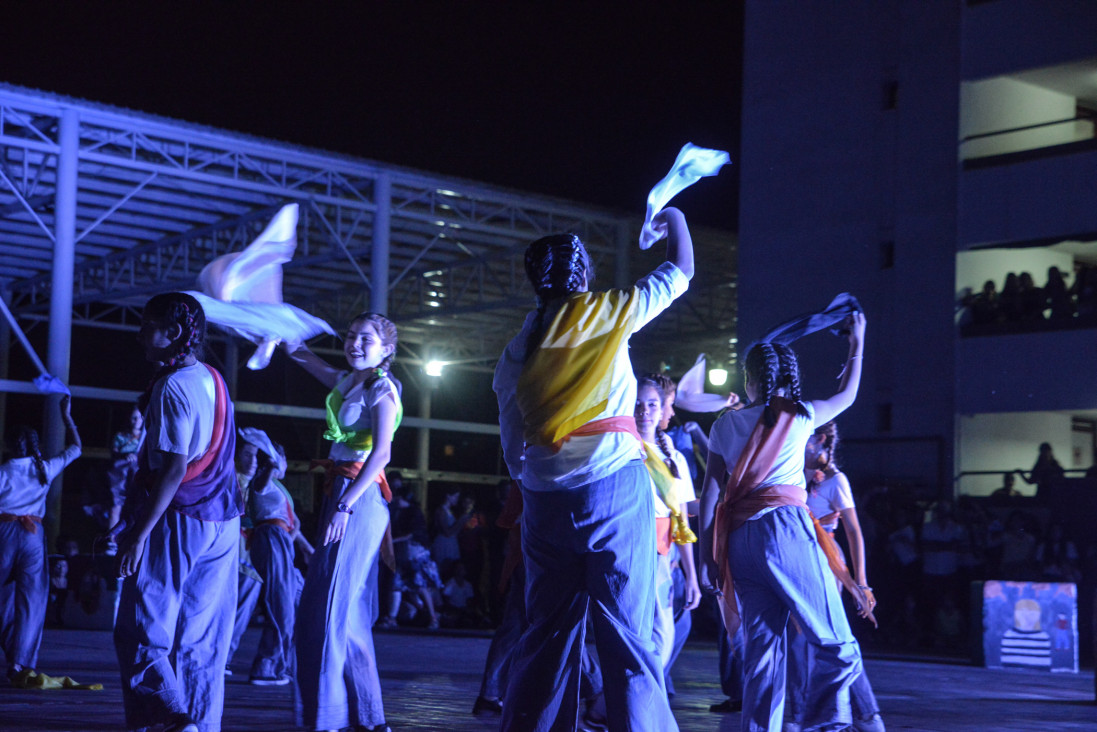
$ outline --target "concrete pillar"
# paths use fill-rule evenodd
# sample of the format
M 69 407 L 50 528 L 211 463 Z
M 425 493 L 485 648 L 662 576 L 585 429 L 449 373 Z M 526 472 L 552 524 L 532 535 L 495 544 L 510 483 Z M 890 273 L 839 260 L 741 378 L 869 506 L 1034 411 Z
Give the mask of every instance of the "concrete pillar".
M 375 180 L 374 196 L 376 208 L 373 224 L 373 232 L 370 271 L 370 310 L 386 316 L 389 285 L 389 268 L 391 221 L 391 178 L 383 173 Z
M 64 109 L 61 114 L 59 130 L 59 146 L 55 200 L 55 243 L 52 269 L 46 365 L 51 374 L 67 384 L 70 376 L 70 364 L 74 261 L 75 257 L 79 118 L 76 109 Z M 64 448 L 65 429 L 57 408 L 59 397 L 53 394 L 47 400 L 45 420 L 45 454 L 52 458 Z M 51 486 L 48 494 L 45 526 L 50 547 L 54 548 L 60 524 L 62 478 L 58 477 Z

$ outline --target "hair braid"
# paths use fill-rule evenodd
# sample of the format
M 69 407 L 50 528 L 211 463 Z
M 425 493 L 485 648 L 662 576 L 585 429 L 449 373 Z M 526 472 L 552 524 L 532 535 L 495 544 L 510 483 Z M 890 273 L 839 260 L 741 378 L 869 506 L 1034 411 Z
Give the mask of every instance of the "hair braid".
M 179 325 L 181 335 L 173 342 L 174 350 L 163 363 L 162 367 L 154 374 L 146 390 L 138 400 L 138 406 L 143 411 L 156 383 L 184 366 L 188 357 L 193 356 L 197 361 L 202 359 L 206 332 L 206 317 L 200 304 L 193 296 L 180 292 L 170 292 L 154 296 L 146 304 L 143 314 L 143 321 L 162 327 L 173 325 Z
M 656 441 L 659 448 L 664 454 L 664 461 L 674 478 L 681 478 L 676 461 L 673 458 L 673 448 L 666 433 L 660 428 L 656 427 Z
M 527 340 L 525 359 L 529 358 L 540 344 L 545 328 L 545 317 L 549 301 L 577 292 L 584 283 L 592 281 L 594 274 L 589 255 L 581 240 L 575 234 L 556 234 L 537 239 L 527 247 L 524 260 L 526 273 L 537 297 L 537 314 Z
M 797 359 L 794 352 L 790 346 L 783 344 L 775 345 L 780 361 L 780 384 L 786 388 L 789 399 L 799 403 L 802 399 L 801 378 Z
M 28 426 L 18 426 L 15 432 L 15 437 L 11 442 L 11 447 L 15 458 L 23 458 L 28 457 L 32 458 L 37 476 L 40 484 L 45 485 L 49 482 L 44 460 L 41 454 L 39 436 L 36 430 Z
M 833 420 L 815 429 L 814 435 L 823 437 L 822 447 L 826 452 L 826 459 L 824 463 L 819 466 L 824 470 L 833 470 L 837 471 L 840 469 L 836 459 L 836 452 L 839 441 L 839 436 L 836 424 Z

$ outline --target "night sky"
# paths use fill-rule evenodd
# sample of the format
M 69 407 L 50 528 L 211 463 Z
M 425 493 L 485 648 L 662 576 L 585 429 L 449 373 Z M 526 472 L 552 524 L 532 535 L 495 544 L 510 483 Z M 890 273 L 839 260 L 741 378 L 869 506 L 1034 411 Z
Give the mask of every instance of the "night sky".
M 161 115 L 431 171 L 642 213 L 647 189 L 664 174 L 684 141 L 737 152 L 739 129 L 742 10 L 732 3 L 590 7 L 582 4 L 470 3 L 258 3 L 121 5 L 94 3 L 19 4 L 0 53 L 0 80 Z M 679 202 L 694 223 L 735 228 L 737 199 L 734 165 L 714 181 L 684 193 Z

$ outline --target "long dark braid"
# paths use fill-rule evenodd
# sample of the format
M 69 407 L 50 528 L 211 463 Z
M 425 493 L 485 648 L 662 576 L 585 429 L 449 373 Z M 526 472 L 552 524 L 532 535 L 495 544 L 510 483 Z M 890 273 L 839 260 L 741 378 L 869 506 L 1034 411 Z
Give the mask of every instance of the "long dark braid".
M 830 421 L 816 429 L 814 434 L 823 438 L 822 448 L 826 450 L 827 458 L 819 467 L 825 471 L 839 471 L 840 469 L 836 459 L 836 452 L 839 441 L 838 430 L 834 421 Z
M 667 435 L 657 424 L 655 430 L 656 444 L 664 456 L 664 462 L 675 479 L 681 478 L 676 462 L 673 458 L 673 448 Z M 657 374 L 645 374 L 638 379 L 637 390 L 648 387 L 652 388 L 657 392 L 661 404 L 665 401 L 667 394 L 664 384 L 668 377 Z
M 555 234 L 538 239 L 529 245 L 525 253 L 525 268 L 527 276 L 537 296 L 536 320 L 527 340 L 525 359 L 529 358 L 539 345 L 544 333 L 546 309 L 550 301 L 577 291 L 585 279 L 588 283 L 593 280 L 594 273 L 589 255 L 579 237 L 573 234 Z
M 49 482 L 44 460 L 40 451 L 39 436 L 36 430 L 27 426 L 16 427 L 16 437 L 10 442 L 15 458 L 32 457 L 38 479 L 41 485 L 45 485 Z
M 802 398 L 799 367 L 795 354 L 788 345 L 763 342 L 755 345 L 750 349 L 744 362 L 744 370 L 751 380 L 759 385 L 759 403 L 764 404 L 763 418 L 765 426 L 772 427 L 776 422 L 776 413 L 771 406 L 771 400 L 784 389 L 789 399 L 798 404 Z
M 172 343 L 172 352 L 151 380 L 147 389 L 138 401 L 141 410 L 146 406 L 153 387 L 158 381 L 183 367 L 188 357 L 193 355 L 198 361 L 203 357 L 206 332 L 206 318 L 200 303 L 192 296 L 182 292 L 171 292 L 154 296 L 146 304 L 143 314 L 143 321 L 162 327 L 172 325 L 179 325 L 182 334 Z

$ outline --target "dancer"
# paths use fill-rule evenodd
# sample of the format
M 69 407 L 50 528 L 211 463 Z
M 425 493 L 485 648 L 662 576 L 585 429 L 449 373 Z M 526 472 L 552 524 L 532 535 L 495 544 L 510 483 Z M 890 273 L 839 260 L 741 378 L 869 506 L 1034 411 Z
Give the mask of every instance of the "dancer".
M 294 670 L 293 634 L 297 604 L 304 580 L 294 565 L 295 544 L 301 547 L 306 557 L 312 553 L 312 547 L 301 534 L 292 498 L 279 480 L 284 477 L 286 464 L 283 450 L 262 431 L 254 428 L 244 428 L 241 432 L 243 439 L 257 450 L 259 464 L 248 488 L 247 513 L 253 526 L 250 539 L 250 552 L 252 564 L 262 580 L 261 605 L 265 621 L 258 648 L 251 669 L 249 683 L 261 686 L 281 686 L 291 682 Z
M 344 353 L 350 371 L 338 370 L 298 343 L 286 347 L 291 358 L 331 390 L 326 400 L 328 430 L 324 436 L 332 442 L 325 494 L 320 511 L 316 551 L 311 559 L 297 615 L 295 637 L 297 659 L 296 708 L 297 724 L 319 730 L 352 727 L 386 731 L 385 719 L 372 635 L 378 557 L 389 520 L 387 502 L 391 497 L 383 471 L 390 458 L 392 437 L 403 415 L 397 382 L 389 375 L 398 339 L 395 325 L 379 314 L 363 313 L 351 320 L 344 343 Z
M 62 419 L 71 437 L 71 443 L 59 456 L 46 460 L 40 454 L 38 433 L 30 427 L 20 427 L 9 441 L 13 457 L 0 466 L 0 583 L 12 585 L 3 590 L 0 611 L 0 642 L 7 661 L 7 679 L 17 685 L 16 676 L 35 670 L 48 605 L 49 577 L 46 559 L 46 535 L 41 526 L 46 510 L 46 500 L 51 482 L 81 454 L 82 443 L 70 413 L 71 399 L 68 395 L 60 397 L 59 408 Z
M 869 597 L 870 607 L 876 606 L 867 580 L 864 539 L 848 479 L 838 466 L 835 456 L 839 439 L 836 423 L 831 421 L 817 428 L 807 443 L 805 457 L 805 471 L 807 482 L 807 506 L 825 531 L 833 535 L 840 520 L 844 528 L 852 562 L 853 575 L 858 585 Z M 809 683 L 810 669 L 815 668 L 812 647 L 794 624 L 790 624 L 788 642 L 789 707 L 794 724 L 785 723 L 785 732 L 796 732 L 802 722 L 801 713 Z M 863 669 L 849 688 L 853 715 L 853 729 L 859 732 L 884 732 L 885 728 L 876 699 L 866 674 Z
M 127 726 L 133 730 L 162 725 L 167 732 L 216 732 L 220 730 L 224 693 L 224 673 L 236 604 L 237 545 L 242 504 L 237 489 L 234 467 L 235 448 L 233 410 L 224 380 L 216 370 L 200 361 L 207 324 L 199 302 L 183 292 L 153 296 L 145 306 L 139 338 L 148 360 L 161 365 L 144 396 L 147 436 L 140 458 L 141 467 L 124 509 L 125 530 L 119 536 L 119 575 L 124 578 L 114 635 L 121 676 Z
M 110 487 L 112 501 L 109 513 L 108 526 L 115 527 L 119 522 L 127 491 L 136 473 L 138 464 L 138 452 L 142 445 L 145 437 L 144 418 L 140 408 L 135 403 L 129 414 L 129 430 L 116 433 L 113 438 L 111 448 L 111 465 L 107 472 L 107 476 Z M 106 554 L 114 556 L 117 552 L 117 546 L 114 535 L 108 534 Z
M 533 242 L 525 252 L 526 273 L 538 297 L 538 309 L 530 315 L 497 364 L 493 386 L 498 398 L 504 455 L 511 477 L 521 482 L 523 502 L 522 550 L 527 573 L 526 592 L 528 625 L 517 650 L 504 700 L 503 729 L 511 730 L 567 729 L 577 725 L 580 667 L 588 611 L 593 619 L 596 645 L 602 666 L 610 729 L 657 730 L 664 732 L 677 729 L 666 698 L 661 667 L 651 639 L 654 604 L 655 547 L 649 531 L 654 522 L 649 479 L 643 464 L 633 414 L 637 390 L 628 353 L 628 339 L 684 292 L 694 271 L 692 244 L 684 216 L 676 209 L 667 209 L 654 218 L 658 233 L 668 237 L 667 261 L 629 290 L 588 291 L 594 277 L 589 255 L 578 237 L 568 234 L 551 235 Z
M 739 626 L 739 601 L 746 640 L 744 663 L 743 730 L 779 730 L 782 724 L 785 692 L 785 632 L 790 616 L 796 619 L 816 653 L 817 664 L 812 677 L 803 717 L 805 730 L 841 729 L 852 724 L 848 688 L 861 669 L 861 660 L 807 509 L 803 465 L 805 446 L 816 425 L 826 423 L 853 404 L 860 382 L 865 318 L 859 311 L 849 317 L 849 356 L 837 393 L 827 400 L 801 401 L 799 368 L 793 351 L 786 345 L 762 342 L 750 349 L 744 362 L 745 388 L 752 407 L 723 414 L 710 431 L 710 449 L 701 499 L 702 556 L 709 585 L 719 577 L 723 593 L 722 609 L 728 634 Z M 846 573 L 842 582 L 851 588 L 864 616 L 871 616 L 867 598 Z
M 636 426 L 648 453 L 648 469 L 652 477 L 657 549 L 655 584 L 656 608 L 654 619 L 653 638 L 664 672 L 670 663 L 676 641 L 673 603 L 672 550 L 680 557 L 679 563 L 686 579 L 685 612 L 690 612 L 700 604 L 700 593 L 693 560 L 692 542 L 696 539 L 688 529 L 688 503 L 696 500 L 686 461 L 682 454 L 674 448 L 660 426 L 667 395 L 657 374 L 644 375 L 638 380 L 635 414 Z M 685 524 L 685 533 L 677 533 L 673 523 L 676 517 Z

